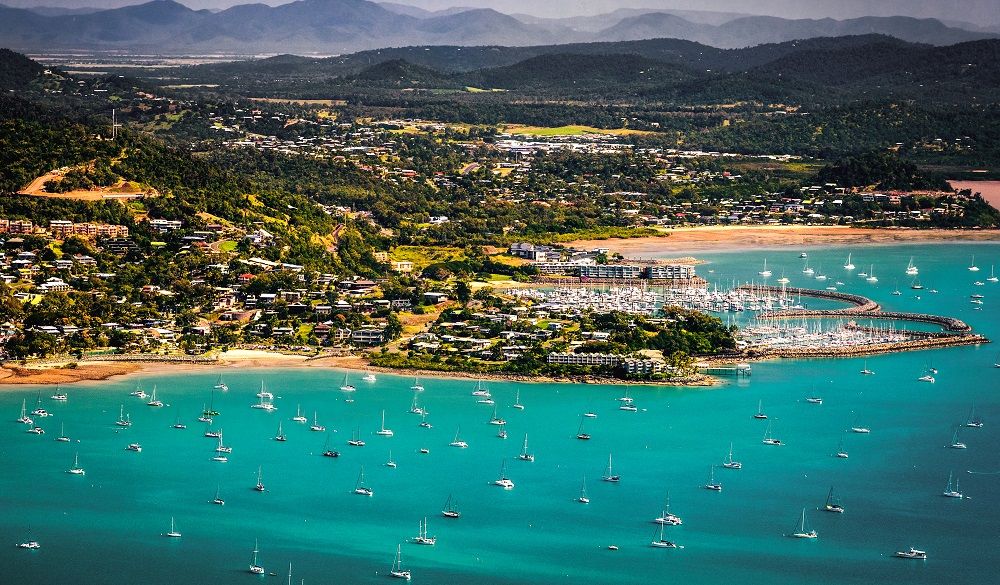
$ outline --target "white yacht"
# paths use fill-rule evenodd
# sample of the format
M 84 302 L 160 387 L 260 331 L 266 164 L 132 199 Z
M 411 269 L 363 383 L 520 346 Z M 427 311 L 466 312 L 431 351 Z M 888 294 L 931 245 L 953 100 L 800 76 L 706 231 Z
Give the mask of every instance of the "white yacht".
M 845 511 L 844 507 L 840 504 L 838 500 L 833 497 L 833 487 L 831 487 L 828 493 L 828 496 L 824 505 L 823 510 L 827 512 L 836 513 L 842 513 Z
M 502 418 L 498 417 L 496 407 L 494 406 L 493 412 L 489 421 L 488 420 L 489 424 L 496 425 L 502 425 L 507 422 Z
M 503 460 L 498 479 L 493 482 L 494 485 L 501 487 L 506 490 L 512 490 L 515 486 L 514 482 L 506 476 L 506 460 Z
M 591 440 L 591 435 L 585 431 L 584 426 L 584 419 L 581 418 L 580 424 L 578 429 L 578 433 L 576 436 L 577 439 L 582 440 Z
M 427 414 L 426 410 L 418 404 L 418 393 L 414 392 L 411 402 L 411 406 L 409 410 L 410 413 L 420 415 L 422 416 Z
M 280 442 L 284 442 L 287 440 L 286 436 L 283 431 L 282 425 L 282 421 L 279 420 L 279 424 L 276 435 L 275 434 L 274 440 Z
M 505 426 L 505 424 L 500 424 L 499 427 L 497 435 L 499 439 L 506 439 L 508 435 Z
M 906 270 L 905 269 L 905 274 L 910 276 L 914 276 L 918 275 L 919 271 L 917 267 L 915 266 L 913 261 L 913 257 L 910 257 Z
M 818 534 L 815 530 L 807 529 L 806 520 L 805 508 L 802 508 L 801 519 L 795 530 L 791 535 L 792 537 L 804 539 L 814 539 L 818 538 Z
M 397 464 L 392 457 L 392 454 L 390 449 L 388 453 L 388 458 L 384 466 L 390 468 L 394 469 L 397 468 Z
M 226 446 L 224 445 L 223 440 L 222 430 L 220 429 L 217 436 L 218 441 L 215 451 L 219 453 L 227 453 L 227 454 L 232 452 L 232 447 Z
M 522 450 L 518 457 L 522 461 L 534 462 L 535 458 L 534 454 L 528 452 L 528 443 L 527 432 L 524 436 Z
M 773 438 L 771 434 L 771 424 L 769 421 L 768 426 L 763 439 L 762 438 L 762 443 L 766 445 L 779 446 L 784 444 L 778 439 Z
M 759 400 L 757 412 L 753 416 L 754 419 L 758 419 L 761 420 L 769 418 L 762 409 L 762 400 Z
M 952 498 L 961 499 L 965 496 L 959 490 L 958 480 L 953 478 L 953 473 L 950 472 L 948 482 L 946 488 L 942 493 L 942 496 Z
M 250 563 L 248 570 L 249 574 L 260 575 L 265 574 L 265 569 L 258 564 L 258 543 L 255 539 L 255 544 Z
M 523 404 L 520 403 L 520 392 L 517 388 L 516 392 L 514 404 L 512 406 L 516 409 L 522 410 L 525 408 Z
M 425 390 L 424 386 L 419 383 L 419 379 L 415 377 L 414 382 L 410 389 L 413 391 L 418 392 L 422 392 Z
M 215 496 L 211 502 L 214 505 L 225 505 L 225 500 L 221 496 L 220 492 L 220 488 L 221 487 L 217 486 L 217 490 Z
M 852 263 L 851 258 L 851 254 L 849 253 L 848 257 L 843 267 L 846 270 L 853 270 L 857 267 Z
M 254 487 L 254 491 L 262 492 L 266 491 L 266 487 L 262 482 L 262 466 L 259 465 L 256 485 Z
M 310 431 L 317 432 L 326 432 L 326 427 L 318 424 L 318 415 L 316 411 L 314 411 L 314 418 L 313 423 L 310 427 Z
M 84 468 L 80 467 L 78 460 L 78 453 L 76 453 L 74 459 L 73 466 L 66 472 L 75 475 L 85 475 L 85 471 Z
M 733 444 L 731 443 L 729 452 L 727 457 L 723 464 L 724 468 L 737 470 L 742 469 L 742 463 L 733 459 Z
M 610 452 L 609 454 L 608 465 L 607 465 L 605 473 L 602 477 L 603 481 L 607 482 L 616 483 L 620 482 L 621 477 L 617 474 L 613 473 L 612 466 L 612 456 Z
M 356 387 L 349 383 L 349 372 L 345 374 L 343 383 L 340 387 L 340 390 L 346 392 L 352 392 L 356 391 Z
M 223 382 L 222 376 L 220 375 L 217 382 L 213 388 L 221 390 L 226 393 L 229 389 L 227 384 Z
M 130 396 L 136 397 L 140 399 L 145 399 L 148 395 L 137 385 L 134 391 L 130 392 Z
M 975 406 L 974 404 L 970 410 L 966 423 L 964 425 L 965 427 L 974 428 L 983 428 L 984 424 L 982 418 L 976 415 Z
M 874 271 L 873 265 L 872 265 L 870 270 L 869 275 L 866 279 L 867 282 L 872 283 L 877 283 L 879 279 L 875 276 Z
M 708 483 L 703 486 L 706 490 L 721 492 L 722 490 L 722 484 L 716 481 L 714 477 L 714 471 L 715 467 L 713 464 L 710 468 L 710 478 Z
M 397 551 L 390 573 L 390 577 L 402 579 L 407 581 L 411 581 L 411 571 L 403 569 L 401 561 L 401 549 L 399 545 L 397 547 Z
M 257 395 L 259 399 L 258 403 L 251 405 L 251 408 L 260 409 L 270 413 L 277 409 L 273 404 L 273 394 L 265 390 L 264 383 L 262 380 L 261 390 Z
M 166 537 L 177 538 L 181 537 L 183 535 L 178 531 L 176 530 L 174 518 L 171 516 L 171 526 L 169 531 L 165 535 Z
M 670 512 L 669 494 L 668 493 L 661 515 L 653 520 L 653 523 L 672 526 L 678 526 L 683 524 L 682 518 Z
M 490 391 L 483 385 L 482 381 L 477 381 L 476 387 L 474 389 L 471 394 L 472 396 L 483 397 L 490 397 L 491 395 Z
M 782 276 L 775 282 L 782 284 L 788 284 L 791 280 L 785 276 L 783 271 Z
M 767 262 L 765 257 L 762 270 L 758 272 L 759 275 L 766 278 L 772 276 L 772 271 L 767 268 Z
M 650 546 L 657 548 L 678 548 L 677 544 L 671 541 L 664 539 L 664 524 L 660 524 L 659 529 L 659 535 L 658 539 L 651 541 Z
M 967 445 L 959 440 L 959 432 L 957 428 L 956 428 L 949 448 L 956 449 L 966 449 Z
M 352 438 L 348 441 L 348 445 L 352 446 L 361 447 L 365 446 L 365 442 L 360 438 L 360 430 L 356 429 L 353 434 Z
M 27 433 L 36 434 L 38 435 L 45 434 L 45 432 L 43 428 L 39 426 L 34 426 L 26 430 Z
M 426 419 L 426 410 L 421 416 L 421 421 L 418 426 L 422 428 L 430 429 L 432 427 L 431 423 L 427 422 Z
M 61 423 L 60 428 L 60 435 L 54 439 L 58 442 L 69 442 L 72 440 L 67 436 L 65 435 L 64 428 L 64 423 Z
M 155 385 L 154 385 L 150 399 L 147 403 L 148 406 L 155 407 L 163 407 L 164 403 L 157 398 L 157 389 Z
M 436 537 L 432 536 L 428 536 L 427 529 L 427 520 L 426 517 L 420 522 L 418 534 L 410 540 L 414 543 L 421 545 L 432 546 L 436 544 Z
M 823 400 L 821 397 L 813 396 L 812 397 L 808 397 L 805 399 L 807 403 L 814 404 L 822 405 L 823 404 Z
M 34 421 L 27 415 L 26 406 L 26 401 L 27 400 L 23 399 L 19 419 L 18 417 L 17 422 L 22 423 L 28 425 L 33 425 Z
M 998 278 L 995 274 L 993 265 L 991 265 L 991 272 L 990 276 L 986 280 L 989 282 L 994 282 L 992 283 L 1000 282 L 1000 278 Z
M 934 383 L 935 382 L 935 378 L 931 375 L 930 374 L 926 374 L 918 378 L 918 382 L 919 381 L 930 383 Z
M 50 398 L 57 401 L 68 401 L 68 395 L 60 390 L 57 386 L 57 390 Z
M 390 429 L 386 428 L 385 423 L 385 412 L 383 408 L 382 413 L 382 421 L 380 429 L 376 433 L 377 435 L 391 437 L 395 433 Z
M 447 518 L 456 519 L 460 518 L 461 515 L 453 501 L 452 495 L 450 494 L 442 511 L 442 515 Z
M 301 410 L 301 405 L 297 405 L 297 411 L 296 416 L 292 417 L 292 421 L 299 423 L 305 423 L 309 421 L 306 416 L 302 415 Z
M 373 489 L 366 486 L 365 481 L 364 472 L 364 468 L 362 465 L 361 467 L 358 478 L 354 492 L 356 495 L 373 496 Z
M 450 446 L 460 448 L 467 448 L 468 444 L 464 441 L 460 439 L 460 426 L 456 431 L 454 439 L 449 445 Z
M 971 263 L 968 269 L 971 272 L 977 272 L 980 270 L 978 266 L 976 266 L 975 261 L 975 257 L 973 254 L 972 258 Z
M 586 487 L 586 480 L 585 475 L 582 481 L 580 495 L 577 499 L 578 502 L 586 504 L 590 504 L 590 500 L 587 494 Z
M 920 560 L 927 560 L 927 554 L 925 551 L 910 547 L 908 551 L 897 551 L 894 556 L 898 558 Z
M 367 383 L 374 383 L 378 380 L 377 379 L 375 374 L 371 372 L 367 372 L 362 378 L 362 382 L 363 381 Z
M 16 548 L 35 550 L 41 548 L 39 542 L 35 541 L 27 541 L 16 544 Z
M 126 450 L 135 452 L 139 453 L 142 452 L 142 447 L 140 443 L 130 443 L 126 448 Z

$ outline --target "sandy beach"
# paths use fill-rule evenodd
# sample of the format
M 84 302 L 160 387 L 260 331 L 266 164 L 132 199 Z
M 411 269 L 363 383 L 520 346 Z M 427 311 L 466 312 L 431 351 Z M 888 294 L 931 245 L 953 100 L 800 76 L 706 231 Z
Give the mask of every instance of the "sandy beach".
M 805 248 L 821 246 L 878 245 L 925 242 L 1000 241 L 1000 230 L 892 229 L 864 229 L 845 226 L 712 226 L 676 228 L 668 231 L 669 236 L 627 239 L 581 240 L 567 243 L 566 245 L 582 249 L 607 248 L 628 258 L 637 259 L 704 252 L 720 252 L 767 248 Z

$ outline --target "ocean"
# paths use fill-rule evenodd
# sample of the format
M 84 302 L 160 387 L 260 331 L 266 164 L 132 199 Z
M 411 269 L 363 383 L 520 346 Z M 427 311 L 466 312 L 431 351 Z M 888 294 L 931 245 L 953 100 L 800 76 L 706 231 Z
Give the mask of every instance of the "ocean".
M 344 371 L 311 369 L 234 369 L 142 375 L 64 387 L 68 402 L 50 400 L 55 387 L 4 387 L 0 396 L 0 565 L 5 583 L 75 584 L 284 583 L 291 562 L 294 583 L 386 583 L 397 545 L 415 583 L 521 584 L 683 582 L 689 584 L 993 583 L 992 567 L 1000 557 L 996 528 L 1000 523 L 1000 369 L 994 367 L 1000 346 L 983 345 L 850 359 L 783 360 L 753 364 L 752 377 L 726 378 L 715 388 L 631 387 L 638 413 L 617 409 L 625 386 L 490 382 L 489 386 L 509 437 L 498 439 L 490 405 L 478 404 L 468 380 L 426 378 L 418 398 L 434 428 L 419 428 L 420 417 L 410 413 L 412 377 L 380 374 L 373 385 L 350 373 L 357 392 L 340 392 Z M 840 290 L 865 294 L 891 309 L 955 315 L 993 339 L 1000 339 L 1000 284 L 987 282 L 992 262 L 1000 264 L 1000 247 L 989 243 L 807 249 L 810 265 L 831 277 L 823 284 L 803 275 L 799 249 L 707 254 L 697 272 L 719 286 L 755 279 L 765 256 L 776 280 L 784 272 L 794 286 L 821 288 L 843 280 Z M 213 426 L 233 449 L 227 464 L 211 461 L 216 443 L 196 419 L 209 402 L 221 413 Z M 47 434 L 31 435 L 16 421 L 23 399 L 30 411 L 38 400 L 54 416 L 36 419 Z M 665 527 L 664 536 L 682 548 L 651 548 L 666 499 L 684 525 Z M 946 448 L 974 405 L 985 427 L 959 429 L 968 450 Z M 858 273 L 873 264 L 881 282 L 873 285 L 841 268 L 849 251 Z M 275 396 L 276 413 L 251 408 L 262 381 Z M 167 404 L 157 409 L 128 394 L 139 384 Z M 925 290 L 911 290 L 903 269 L 912 255 Z M 791 539 L 803 509 L 816 540 Z M 820 511 L 831 487 L 847 511 L 841 515 Z M 927 561 L 900 560 L 891 555 L 912 546 L 928 551 Z M 410 544 L 425 516 L 435 546 Z M 256 540 L 260 562 L 273 577 L 246 573 Z M 941 497 L 951 472 L 966 499 Z M 372 498 L 353 494 L 362 465 Z M 492 486 L 505 462 L 514 490 Z M 450 495 L 463 516 L 443 519 L 441 511 Z M 122 404 L 134 423 L 128 430 L 114 426 Z M 584 411 L 598 415 L 583 420 L 591 441 L 575 439 Z M 742 470 L 721 468 L 731 445 Z M 620 483 L 603 482 L 610 453 Z M 525 434 L 535 462 L 518 460 Z M 767 425 L 784 446 L 761 444 Z M 86 476 L 67 474 L 77 452 Z M 917 381 L 931 366 L 939 370 L 934 384 Z M 459 427 L 468 449 L 448 447 Z M 382 410 L 394 437 L 378 436 Z M 721 492 L 704 489 L 712 467 Z M 367 443 L 363 448 L 346 445 L 356 430 Z M 42 544 L 34 552 L 13 546 L 27 539 Z M 329 432 L 310 432 L 314 412 Z M 212 392 L 221 371 L 230 390 Z M 577 503 L 584 477 L 590 504 Z M 172 516 L 181 538 L 166 538 Z M 327 440 L 341 457 L 322 457 Z M 980 310 L 969 301 L 972 293 L 985 295 Z M 288 441 L 273 441 L 280 420 Z M 309 423 L 293 423 L 298 404 Z M 870 434 L 844 432 L 852 426 L 869 427 Z M 254 491 L 259 468 L 266 492 Z M 834 457 L 841 440 L 850 458 Z M 71 442 L 56 442 L 62 424 Z M 756 421 L 758 400 L 769 418 Z M 125 450 L 131 442 L 141 442 L 142 453 Z M 821 406 L 804 401 L 812 395 L 824 397 Z M 217 488 L 226 505 L 212 505 Z M 981 271 L 968 271 L 973 254 Z M 524 410 L 512 408 L 517 391 Z M 861 376 L 864 364 L 876 374 Z

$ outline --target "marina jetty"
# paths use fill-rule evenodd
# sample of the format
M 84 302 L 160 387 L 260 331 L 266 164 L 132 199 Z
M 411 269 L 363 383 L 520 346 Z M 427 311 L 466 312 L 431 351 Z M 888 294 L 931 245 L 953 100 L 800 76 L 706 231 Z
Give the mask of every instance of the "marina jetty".
M 989 339 L 982 335 L 973 333 L 971 326 L 957 318 L 929 314 L 892 311 L 883 311 L 879 304 L 863 296 L 839 292 L 787 287 L 765 287 L 753 285 L 753 291 L 785 295 L 792 295 L 844 302 L 849 305 L 839 309 L 817 310 L 795 308 L 760 312 L 758 320 L 803 319 L 849 319 L 843 329 L 863 334 L 871 334 L 872 343 L 821 344 L 817 345 L 802 344 L 789 347 L 769 347 L 753 346 L 745 348 L 743 357 L 761 359 L 776 357 L 844 357 L 972 344 L 989 343 Z M 894 330 L 891 336 L 876 337 L 883 329 L 858 325 L 860 319 L 926 323 L 941 326 L 942 331 L 924 331 Z M 747 285 L 742 289 L 749 290 L 751 285 Z

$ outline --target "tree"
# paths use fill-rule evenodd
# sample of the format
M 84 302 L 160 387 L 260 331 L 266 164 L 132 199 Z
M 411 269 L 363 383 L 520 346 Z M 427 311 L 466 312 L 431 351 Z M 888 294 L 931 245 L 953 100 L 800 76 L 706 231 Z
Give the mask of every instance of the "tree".
M 471 288 L 467 282 L 463 280 L 458 282 L 455 290 L 457 298 L 462 305 L 467 305 L 472 296 Z
M 402 326 L 400 320 L 395 312 L 390 312 L 386 319 L 386 325 L 384 331 L 384 337 L 386 341 L 391 341 L 399 338 L 402 333 Z

